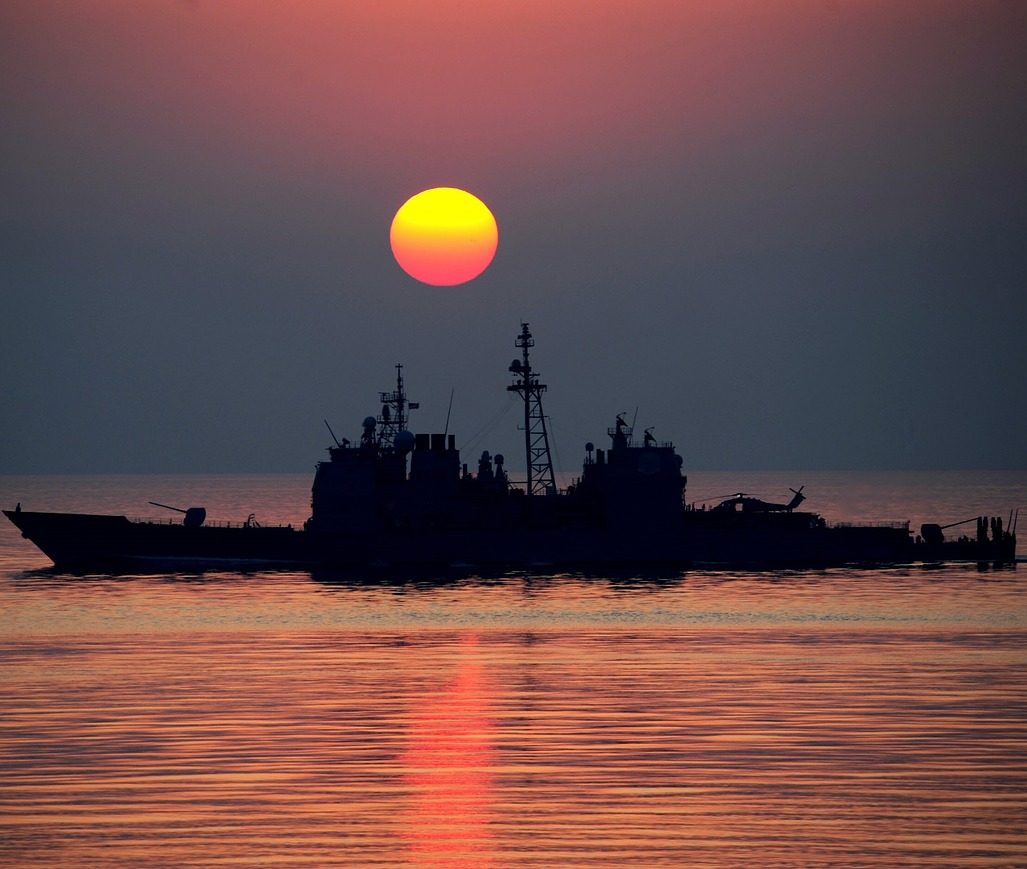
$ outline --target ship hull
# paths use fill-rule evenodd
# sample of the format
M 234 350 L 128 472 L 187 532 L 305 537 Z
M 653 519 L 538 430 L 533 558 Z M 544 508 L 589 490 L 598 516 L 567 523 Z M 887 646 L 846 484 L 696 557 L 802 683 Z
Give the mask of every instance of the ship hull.
M 302 566 L 311 564 L 303 532 L 289 528 L 233 527 L 203 526 L 199 527 L 153 522 L 133 522 L 123 516 L 87 514 L 3 511 L 21 532 L 59 567 L 68 569 L 175 568 L 195 567 L 200 568 L 260 566 Z
M 19 530 L 61 569 L 83 571 L 280 568 L 390 569 L 403 570 L 424 567 L 467 570 L 503 568 L 535 569 L 564 568 L 630 569 L 660 566 L 733 568 L 826 567 L 856 564 L 900 564 L 921 561 L 1013 561 L 1014 543 L 954 541 L 929 547 L 913 541 L 905 529 L 885 526 L 857 527 L 804 527 L 799 523 L 732 522 L 701 515 L 676 527 L 613 533 L 604 528 L 522 528 L 514 530 L 399 530 L 360 533 L 316 532 L 285 527 L 201 526 L 131 521 L 124 516 L 4 511 Z

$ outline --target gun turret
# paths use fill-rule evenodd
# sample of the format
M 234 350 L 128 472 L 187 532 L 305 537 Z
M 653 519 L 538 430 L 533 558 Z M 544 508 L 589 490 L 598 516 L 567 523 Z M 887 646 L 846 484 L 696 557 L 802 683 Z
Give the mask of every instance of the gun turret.
M 202 507 L 179 508 L 157 502 L 149 501 L 151 505 L 167 509 L 184 514 L 183 526 L 188 527 L 199 527 L 203 525 L 206 517 L 206 510 Z

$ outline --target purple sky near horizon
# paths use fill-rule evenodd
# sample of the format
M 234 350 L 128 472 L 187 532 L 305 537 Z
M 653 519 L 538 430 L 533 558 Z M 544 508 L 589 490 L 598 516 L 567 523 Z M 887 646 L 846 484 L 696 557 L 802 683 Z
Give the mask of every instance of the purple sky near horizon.
M 1027 7 L 1015 2 L 702 2 L 579 0 L 361 4 L 95 0 L 8 0 L 0 11 L 3 219 L 0 312 L 1 473 L 306 470 L 325 453 L 324 416 L 351 438 L 404 361 L 418 430 L 442 430 L 451 388 L 458 445 L 465 443 L 509 404 L 507 369 L 521 319 L 532 323 L 561 465 L 569 471 L 621 410 L 677 443 L 687 469 L 1027 467 L 1024 315 L 1027 311 Z M 499 223 L 499 251 L 484 276 L 460 288 L 431 288 L 410 280 L 391 258 L 387 231 L 396 208 L 414 192 L 437 185 L 463 186 L 486 201 Z M 477 449 L 505 452 L 514 468 L 523 464 L 512 410 Z

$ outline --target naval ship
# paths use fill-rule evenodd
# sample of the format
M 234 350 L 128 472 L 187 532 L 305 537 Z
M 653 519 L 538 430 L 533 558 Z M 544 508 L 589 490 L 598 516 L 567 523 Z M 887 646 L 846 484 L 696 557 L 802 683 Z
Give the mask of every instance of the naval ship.
M 401 365 L 397 365 L 396 389 L 379 394 L 381 411 L 365 418 L 357 440 L 335 439 L 327 461 L 318 462 L 312 488 L 311 516 L 302 527 L 260 525 L 252 518 L 240 524 L 209 523 L 204 507 L 170 508 L 182 514 L 181 523 L 129 519 L 124 516 L 30 511 L 18 507 L 3 512 L 58 568 L 72 572 L 280 567 L 349 570 L 584 570 L 823 567 L 859 564 L 883 565 L 943 561 L 1012 562 L 1015 557 L 1015 520 L 1005 529 L 1000 517 L 976 517 L 976 535 L 946 538 L 947 525 L 925 523 L 915 535 L 907 523 L 832 524 L 816 513 L 799 510 L 804 498 L 802 486 L 783 504 L 739 493 L 709 508 L 687 502 L 683 462 L 671 442 L 658 442 L 648 428 L 639 440 L 623 414 L 616 417 L 604 449 L 587 442 L 581 474 L 563 490 L 556 485 L 543 398 L 547 388 L 531 361 L 534 339 L 526 322 L 514 342 L 521 354 L 508 366 L 514 381 L 506 388 L 522 400 L 526 479 L 513 483 L 501 455 L 482 452 L 473 468 L 462 461 L 452 433 L 411 433 L 408 413 L 418 406 L 407 399 Z

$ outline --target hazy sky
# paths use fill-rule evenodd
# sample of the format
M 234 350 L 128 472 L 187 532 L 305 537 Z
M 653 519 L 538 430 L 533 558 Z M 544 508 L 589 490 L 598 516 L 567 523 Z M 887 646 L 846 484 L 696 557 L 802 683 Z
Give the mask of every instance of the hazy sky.
M 517 399 L 504 391 L 521 319 L 531 322 L 561 466 L 571 470 L 621 410 L 678 444 L 687 469 L 1027 467 L 1027 5 L 1016 0 L 915 2 L 671 0 L 390 0 L 383 2 L 216 0 L 5 0 L 0 7 L 2 234 L 0 241 L 0 472 L 307 470 L 325 453 L 323 418 L 351 438 L 404 361 L 418 430 L 442 430 L 451 388 L 455 390 L 451 429 L 462 446 Z M 435 185 L 463 186 L 487 202 L 499 221 L 499 253 L 482 278 L 458 288 L 430 288 L 407 278 L 391 257 L 387 234 L 394 211 L 411 194 Z M 514 409 L 464 459 L 486 447 L 523 466 Z

